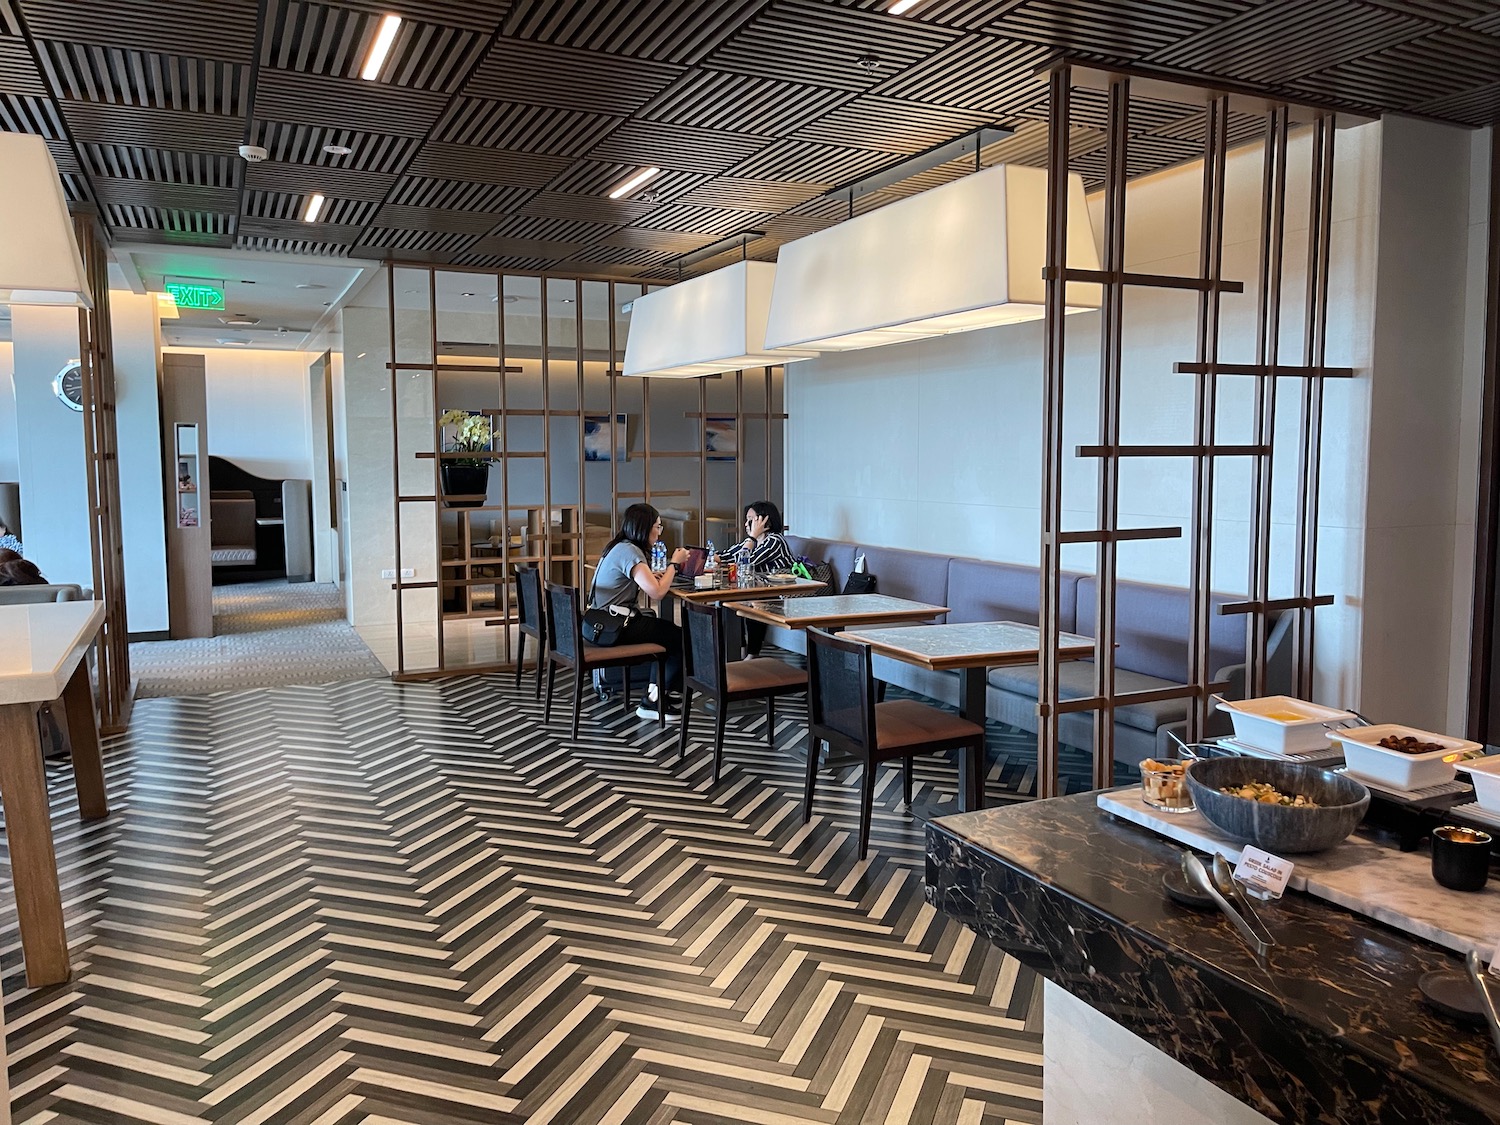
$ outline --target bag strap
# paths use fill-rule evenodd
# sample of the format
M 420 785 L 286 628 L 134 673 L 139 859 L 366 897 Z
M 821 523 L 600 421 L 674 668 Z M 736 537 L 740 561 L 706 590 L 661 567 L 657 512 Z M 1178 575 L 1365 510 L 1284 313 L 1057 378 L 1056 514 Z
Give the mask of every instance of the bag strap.
M 597 608 L 592 605 L 599 575 L 605 557 L 613 550 L 613 545 L 600 559 L 599 565 L 595 569 L 594 577 L 590 584 L 585 611 L 592 608 L 607 609 L 616 606 L 622 606 L 626 604 L 621 598 L 621 594 L 630 594 L 633 601 L 636 595 L 635 591 L 634 580 L 630 578 L 624 590 Z

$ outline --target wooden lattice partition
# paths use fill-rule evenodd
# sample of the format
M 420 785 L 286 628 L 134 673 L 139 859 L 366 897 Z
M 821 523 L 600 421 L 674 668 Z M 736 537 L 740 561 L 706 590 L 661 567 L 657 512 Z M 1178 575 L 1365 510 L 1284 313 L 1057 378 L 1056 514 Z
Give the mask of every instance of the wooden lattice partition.
M 1247 684 L 1252 695 L 1264 689 L 1270 624 L 1280 614 L 1293 615 L 1293 684 L 1303 696 L 1312 691 L 1314 610 L 1334 600 L 1315 592 L 1323 379 L 1353 376 L 1353 370 L 1325 365 L 1335 117 L 1315 108 L 1260 103 L 1267 117 L 1262 205 L 1256 363 L 1219 363 L 1220 297 L 1245 291 L 1243 282 L 1222 276 L 1227 138 L 1231 101 L 1243 113 L 1244 99 L 1219 91 L 1062 63 L 1050 72 L 1049 179 L 1044 353 L 1041 619 L 1046 643 L 1039 673 L 1039 797 L 1058 793 L 1059 718 L 1067 712 L 1093 712 L 1094 786 L 1112 785 L 1115 711 L 1123 706 L 1187 698 L 1189 739 L 1199 736 L 1213 696 L 1228 685 L 1210 681 L 1210 613 L 1246 615 Z M 1125 458 L 1181 458 L 1193 462 L 1188 683 L 1151 690 L 1117 692 L 1115 672 L 1117 551 L 1121 542 L 1180 537 L 1181 527 L 1120 528 L 1119 469 Z M 1150 99 L 1205 107 L 1199 269 L 1196 276 L 1136 273 L 1125 269 L 1125 233 L 1132 83 L 1148 85 Z M 1125 292 L 1132 288 L 1189 290 L 1198 294 L 1196 356 L 1172 369 L 1194 379 L 1193 439 L 1183 445 L 1131 445 L 1121 442 L 1120 418 Z M 1077 447 L 1073 454 L 1097 462 L 1097 527 L 1063 531 L 1065 288 L 1070 281 L 1102 285 L 1098 444 Z M 1097 271 L 1067 268 L 1067 181 L 1073 91 L 1080 86 L 1107 90 L 1102 268 Z M 1279 356 L 1287 201 L 1287 144 L 1294 123 L 1313 130 L 1303 352 L 1300 363 L 1284 363 Z M 1092 695 L 1065 700 L 1061 697 L 1059 635 L 1063 545 L 1081 543 L 1097 546 L 1096 681 Z M 1210 585 L 1215 465 L 1224 458 L 1249 458 L 1253 475 L 1248 598 L 1215 606 Z M 1277 388 L 1284 378 L 1301 384 L 1301 408 L 1297 421 L 1296 545 L 1291 597 L 1271 599 L 1271 458 L 1277 431 Z M 1253 440 L 1243 445 L 1218 442 L 1214 414 L 1221 378 L 1256 379 Z
M 118 441 L 106 249 L 95 217 L 89 213 L 74 215 L 75 233 L 94 300 L 94 309 L 79 312 L 79 352 L 82 377 L 84 437 L 95 597 L 105 604 L 105 619 L 96 650 L 97 695 L 100 727 L 104 733 L 120 733 L 127 725 L 131 688 L 120 508 Z

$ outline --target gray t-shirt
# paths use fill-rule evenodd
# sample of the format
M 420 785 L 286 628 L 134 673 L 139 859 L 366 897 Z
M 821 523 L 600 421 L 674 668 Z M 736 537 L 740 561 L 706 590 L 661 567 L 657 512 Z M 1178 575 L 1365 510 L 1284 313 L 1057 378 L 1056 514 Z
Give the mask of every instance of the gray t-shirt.
M 627 586 L 638 589 L 630 573 L 636 565 L 648 561 L 641 549 L 629 541 L 621 541 L 613 546 L 602 558 L 596 572 L 593 597 L 590 608 L 597 608 L 609 604 L 634 605 L 637 599 L 625 593 Z

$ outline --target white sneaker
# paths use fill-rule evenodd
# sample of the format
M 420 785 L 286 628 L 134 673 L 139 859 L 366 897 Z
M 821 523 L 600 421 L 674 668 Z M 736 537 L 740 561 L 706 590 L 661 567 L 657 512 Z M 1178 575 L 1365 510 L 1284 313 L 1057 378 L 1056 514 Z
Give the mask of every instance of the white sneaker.
M 637 716 L 644 719 L 653 720 L 659 719 L 660 715 L 658 702 L 655 696 L 653 687 L 652 694 L 642 701 L 636 709 Z M 681 713 L 680 700 L 674 700 L 669 692 L 666 714 L 667 719 L 675 719 L 680 717 Z

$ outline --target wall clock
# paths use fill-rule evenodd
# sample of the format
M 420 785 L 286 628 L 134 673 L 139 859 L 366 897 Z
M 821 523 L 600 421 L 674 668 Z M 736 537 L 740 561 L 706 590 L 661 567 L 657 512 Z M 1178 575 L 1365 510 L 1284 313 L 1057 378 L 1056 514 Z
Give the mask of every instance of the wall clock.
M 53 381 L 53 390 L 60 401 L 74 411 L 83 412 L 83 391 L 81 365 L 79 361 L 72 359 L 58 373 Z

